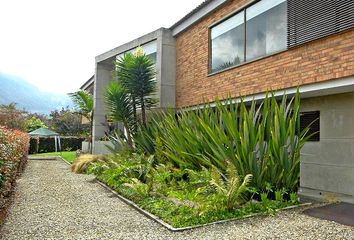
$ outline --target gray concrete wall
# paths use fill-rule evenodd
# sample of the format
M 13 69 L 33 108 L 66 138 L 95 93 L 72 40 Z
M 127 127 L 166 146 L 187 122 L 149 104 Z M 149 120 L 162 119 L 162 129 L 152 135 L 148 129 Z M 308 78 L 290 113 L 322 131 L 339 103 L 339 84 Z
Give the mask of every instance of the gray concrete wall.
M 111 63 L 115 60 L 116 56 L 125 52 L 152 41 L 156 40 L 157 48 L 157 53 L 156 66 L 157 74 L 156 78 L 157 82 L 157 97 L 159 101 L 157 108 L 175 107 L 176 56 L 175 41 L 171 31 L 167 29 L 162 28 L 157 30 L 102 54 L 96 57 L 96 67 L 94 89 L 94 106 L 93 129 L 93 154 L 99 154 L 100 147 L 96 147 L 97 142 L 105 135 L 106 127 L 102 124 L 106 121 L 105 117 L 106 113 L 103 100 L 103 94 L 104 90 L 111 78 L 111 73 L 113 69 L 113 64 Z
M 158 90 L 159 106 L 161 108 L 165 108 L 170 107 L 175 108 L 176 99 L 175 96 L 176 72 L 176 49 L 175 40 L 170 30 L 161 31 L 160 37 L 157 40 L 157 60 L 156 64 L 157 72 Z
M 301 111 L 311 111 L 320 110 L 320 142 L 307 142 L 302 150 L 301 163 L 300 194 L 309 197 L 325 200 L 334 200 L 336 199 L 349 202 L 354 202 L 354 92 L 348 93 L 304 99 L 302 100 Z
M 95 149 L 95 143 L 105 136 L 106 127 L 102 124 L 106 122 L 106 112 L 103 98 L 103 94 L 104 90 L 108 83 L 111 79 L 111 71 L 113 66 L 105 63 L 96 63 L 96 68 L 94 88 L 94 104 L 93 127 L 93 150 Z M 98 154 L 94 150 L 93 153 Z
M 107 154 L 111 153 L 106 146 L 107 145 L 111 147 L 113 147 L 113 144 L 109 141 L 95 141 L 93 146 L 93 150 L 94 154 Z

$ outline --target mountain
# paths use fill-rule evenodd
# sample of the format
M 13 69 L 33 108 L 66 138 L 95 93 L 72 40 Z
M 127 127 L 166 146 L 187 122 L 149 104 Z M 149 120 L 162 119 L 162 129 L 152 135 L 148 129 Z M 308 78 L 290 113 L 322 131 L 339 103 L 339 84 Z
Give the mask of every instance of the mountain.
M 13 102 L 17 103 L 19 109 L 24 109 L 30 112 L 35 112 L 45 114 L 49 114 L 53 110 L 58 110 L 62 108 L 67 106 L 71 107 L 73 106 L 72 102 L 69 97 L 65 94 L 55 94 L 47 92 L 42 91 L 30 83 L 23 79 L 18 77 L 2 73 L 0 73 L 0 104 L 8 104 Z

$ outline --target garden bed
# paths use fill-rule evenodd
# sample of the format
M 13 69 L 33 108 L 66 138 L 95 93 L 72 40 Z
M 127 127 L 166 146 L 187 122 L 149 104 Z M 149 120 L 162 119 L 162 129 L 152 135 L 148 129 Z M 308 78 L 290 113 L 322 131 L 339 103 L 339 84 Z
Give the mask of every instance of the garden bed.
M 96 178 L 96 182 L 100 185 L 106 189 L 111 192 L 121 200 L 145 216 L 154 221 L 160 224 L 169 230 L 173 232 L 178 232 L 207 226 L 217 224 L 221 224 L 229 222 L 262 215 L 266 214 L 265 212 L 253 213 L 249 214 L 239 217 L 232 218 L 220 220 L 215 221 L 201 224 L 198 224 L 190 226 L 179 227 L 175 227 L 165 221 L 159 217 L 151 213 L 138 205 L 134 202 L 128 199 L 121 195 L 116 191 L 111 188 Z M 295 208 L 308 206 L 312 204 L 313 203 L 299 203 L 295 205 L 290 205 L 282 208 L 274 209 L 275 212 L 280 211 L 293 209 Z
M 177 118 L 175 112 L 159 113 L 153 116 L 147 125 L 138 125 L 139 130 L 134 134 L 134 147 L 129 139 L 123 140 L 118 133 L 109 137 L 113 145 L 124 143 L 124 148 L 118 150 L 110 149 L 114 154 L 107 156 L 84 155 L 73 163 L 72 170 L 78 173 L 94 174 L 96 178 L 133 204 L 166 223 L 173 229 L 183 229 L 223 221 L 239 219 L 260 214 L 273 214 L 280 209 L 300 205 L 297 194 L 300 172 L 300 149 L 311 135 L 307 135 L 308 128 L 301 129 L 300 116 L 299 93 L 288 102 L 285 95 L 280 103 L 273 95 L 260 104 L 253 101 L 251 107 L 242 102 L 238 105 L 231 102 L 228 105 L 216 100 L 216 107 L 206 107 L 190 111 L 179 112 Z

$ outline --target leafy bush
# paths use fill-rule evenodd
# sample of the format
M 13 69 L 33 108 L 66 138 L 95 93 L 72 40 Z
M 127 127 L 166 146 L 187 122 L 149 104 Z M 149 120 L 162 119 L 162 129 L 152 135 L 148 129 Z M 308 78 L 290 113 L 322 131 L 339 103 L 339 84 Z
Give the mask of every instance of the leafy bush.
M 22 132 L 18 130 L 11 130 L 4 127 L 0 126 L 0 198 L 8 196 L 15 182 L 16 177 L 18 172 L 23 170 L 24 167 L 27 160 L 27 155 L 29 143 L 29 137 L 27 133 Z

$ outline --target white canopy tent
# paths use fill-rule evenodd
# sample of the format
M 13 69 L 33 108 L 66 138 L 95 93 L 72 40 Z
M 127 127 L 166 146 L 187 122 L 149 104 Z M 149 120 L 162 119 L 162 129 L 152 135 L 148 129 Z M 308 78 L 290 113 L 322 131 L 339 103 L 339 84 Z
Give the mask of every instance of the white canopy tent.
M 41 137 L 50 137 L 54 136 L 55 142 L 55 152 L 61 151 L 61 147 L 60 138 L 59 134 L 55 132 L 45 128 L 39 128 L 29 133 L 30 136 Z M 37 144 L 37 148 L 38 146 L 40 144 Z M 37 151 L 38 153 L 38 148 Z

